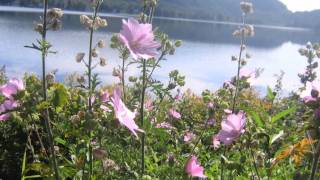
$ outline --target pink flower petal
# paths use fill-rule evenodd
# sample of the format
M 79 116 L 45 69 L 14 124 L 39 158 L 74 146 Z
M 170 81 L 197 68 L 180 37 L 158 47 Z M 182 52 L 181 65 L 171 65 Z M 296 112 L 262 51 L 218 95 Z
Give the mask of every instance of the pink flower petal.
M 186 165 L 185 170 L 187 174 L 193 177 L 206 178 L 208 177 L 204 175 L 204 168 L 200 165 L 199 164 L 197 160 L 197 157 L 193 156 L 191 156 L 191 157 L 188 161 Z

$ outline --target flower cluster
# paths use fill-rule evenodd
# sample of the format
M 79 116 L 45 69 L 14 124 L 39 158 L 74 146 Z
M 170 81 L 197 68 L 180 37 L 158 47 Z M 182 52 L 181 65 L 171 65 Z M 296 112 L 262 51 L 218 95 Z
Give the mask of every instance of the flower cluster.
M 46 23 L 47 25 L 47 29 L 45 30 L 51 30 L 56 31 L 62 28 L 62 23 L 61 19 L 63 16 L 63 11 L 61 9 L 57 8 L 51 8 L 53 9 L 49 9 L 47 13 Z M 44 30 L 43 23 L 44 22 L 37 22 L 36 24 L 35 22 L 34 30 L 42 34 Z
M 80 22 L 84 25 L 89 29 L 90 29 L 94 28 L 92 29 L 96 30 L 100 28 L 106 27 L 108 25 L 107 20 L 99 17 L 96 17 L 95 20 L 94 20 L 86 15 L 81 15 L 80 18 Z

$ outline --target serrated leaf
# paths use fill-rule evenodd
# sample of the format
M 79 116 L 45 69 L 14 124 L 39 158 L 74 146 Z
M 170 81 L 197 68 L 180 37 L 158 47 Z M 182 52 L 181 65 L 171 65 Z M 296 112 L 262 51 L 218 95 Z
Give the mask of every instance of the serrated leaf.
M 264 128 L 265 126 L 264 122 L 262 121 L 260 117 L 256 112 L 253 111 L 251 112 L 250 113 L 253 119 L 258 126 L 259 127 Z
M 271 118 L 271 122 L 273 123 L 278 120 L 296 111 L 296 107 L 292 107 L 288 109 L 281 112 L 277 114 Z
M 65 146 L 66 145 L 66 141 L 58 137 L 57 137 L 53 140 L 56 142 L 60 144 Z
M 269 143 L 271 145 L 277 140 L 283 136 L 284 135 L 284 131 L 282 130 L 277 134 L 273 135 Z

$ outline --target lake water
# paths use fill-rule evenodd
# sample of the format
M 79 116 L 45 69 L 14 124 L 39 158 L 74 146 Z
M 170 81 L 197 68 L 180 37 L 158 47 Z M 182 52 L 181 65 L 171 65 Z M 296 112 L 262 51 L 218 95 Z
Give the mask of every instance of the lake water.
M 154 20 L 154 24 L 163 31 L 169 34 L 171 38 L 183 40 L 183 46 L 177 50 L 175 56 L 168 56 L 167 61 L 162 63 L 162 69 L 155 72 L 155 77 L 159 79 L 165 80 L 171 70 L 178 69 L 182 74 L 186 75 L 186 87 L 190 88 L 198 93 L 205 89 L 213 90 L 222 86 L 223 82 L 230 79 L 235 74 L 236 68 L 236 63 L 231 62 L 231 56 L 239 53 L 239 39 L 232 37 L 233 30 L 237 28 L 237 25 L 232 23 L 219 23 L 207 21 L 198 21 L 175 19 L 166 19 L 160 18 Z M 298 49 L 308 41 L 315 42 L 319 42 L 319 35 L 309 30 L 262 26 L 256 26 L 256 36 L 247 40 L 247 48 L 252 57 L 249 61 L 248 65 L 248 69 L 263 68 L 264 72 L 255 85 L 261 89 L 265 89 L 267 85 L 273 85 L 275 81 L 274 74 L 278 73 L 282 70 L 286 72 L 284 79 L 284 86 L 286 90 L 292 90 L 296 89 L 300 86 L 297 74 L 304 71 L 306 60 L 298 54 Z M 23 45 L 29 45 L 34 42 L 40 36 L 33 29 L 33 23 L 39 19 L 40 14 L 31 9 L 12 8 L 0 7 L 0 65 L 5 65 L 9 76 L 21 76 L 26 72 L 33 72 L 37 73 L 41 72 L 41 62 L 39 53 L 31 49 L 24 48 Z M 75 62 L 75 55 L 79 52 L 87 52 L 88 47 L 89 35 L 88 31 L 80 24 L 78 15 L 74 12 L 70 12 L 69 15 L 65 15 L 63 21 L 63 30 L 55 32 L 49 32 L 48 37 L 58 54 L 49 56 L 47 63 L 48 67 L 48 71 L 58 69 L 57 76 L 61 79 L 67 74 L 74 72 L 84 72 L 84 67 Z M 117 81 L 112 76 L 112 69 L 120 63 L 117 52 L 109 48 L 104 48 L 101 52 L 108 60 L 108 66 L 95 70 L 100 73 L 104 83 L 111 84 Z M 112 34 L 120 30 L 122 16 L 106 14 L 109 26 L 101 30 L 95 34 L 95 40 L 103 39 L 109 42 Z M 132 75 L 139 73 L 136 69 L 131 68 L 128 73 Z

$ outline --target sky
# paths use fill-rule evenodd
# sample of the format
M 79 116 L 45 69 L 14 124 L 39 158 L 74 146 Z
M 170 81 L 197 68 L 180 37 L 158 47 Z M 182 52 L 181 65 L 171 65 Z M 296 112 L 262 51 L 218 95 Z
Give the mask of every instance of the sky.
M 320 0 L 279 0 L 282 1 L 286 6 L 287 4 L 288 9 L 295 12 L 298 11 L 308 11 L 318 9 L 320 9 Z

